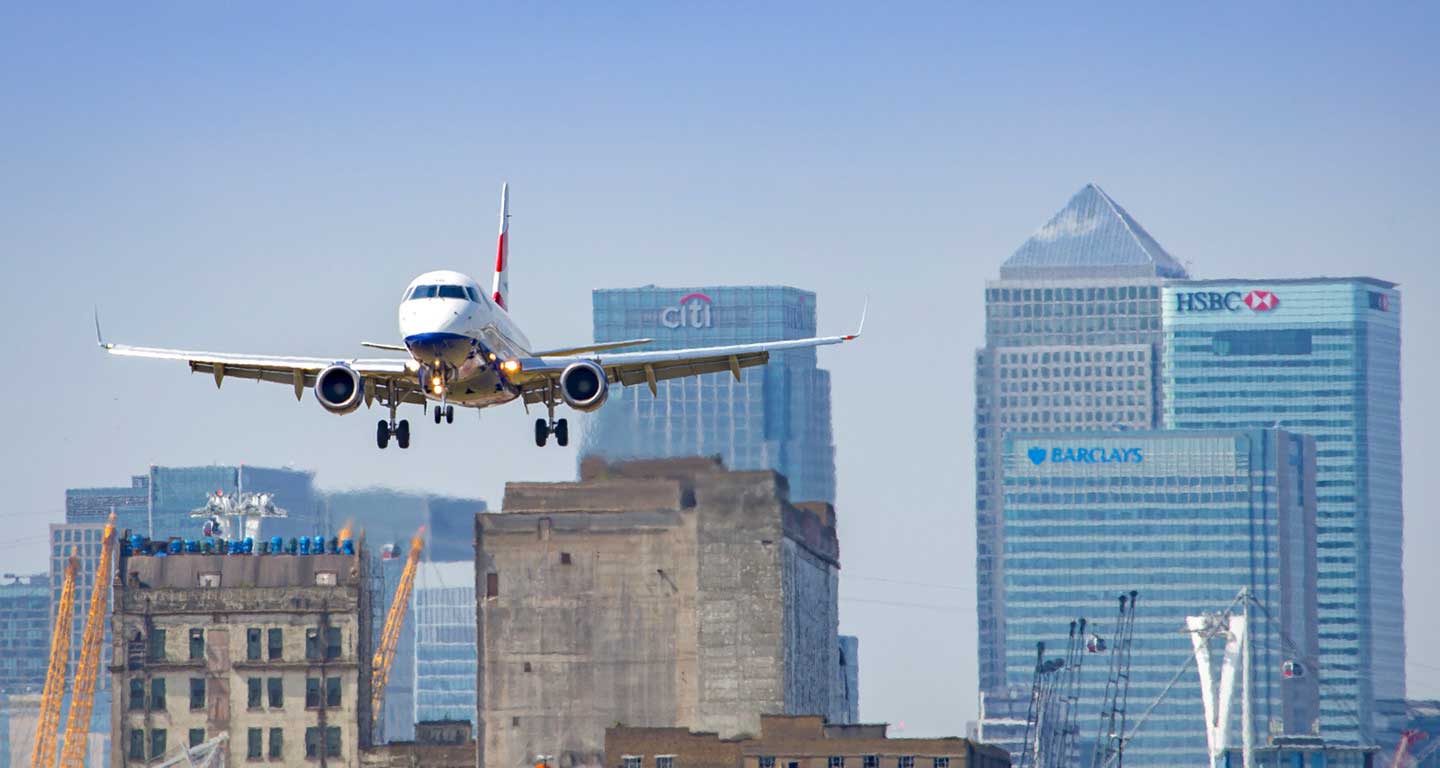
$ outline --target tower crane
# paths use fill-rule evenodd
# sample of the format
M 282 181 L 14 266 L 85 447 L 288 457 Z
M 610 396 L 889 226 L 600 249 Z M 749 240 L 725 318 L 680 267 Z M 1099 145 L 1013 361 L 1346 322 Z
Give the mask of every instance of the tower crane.
M 371 714 L 374 719 L 379 718 L 386 688 L 412 592 L 420 555 L 423 547 L 424 526 L 421 526 L 412 540 L 407 560 L 401 575 L 392 604 L 386 618 L 380 644 L 374 655 L 372 665 L 372 703 Z
M 98 670 L 103 649 L 104 628 L 109 600 L 111 571 L 114 545 L 116 515 L 111 513 L 103 530 L 99 560 L 92 584 L 91 597 L 82 638 L 80 661 L 77 668 L 61 756 L 61 768 L 84 768 L 90 716 L 92 711 Z
M 52 635 L 52 641 L 47 674 L 42 693 L 39 723 L 32 751 L 32 768 L 50 768 L 54 765 L 61 705 L 63 700 L 72 628 L 74 601 L 75 578 L 80 564 L 72 549 L 66 564 L 61 595 L 57 608 Z

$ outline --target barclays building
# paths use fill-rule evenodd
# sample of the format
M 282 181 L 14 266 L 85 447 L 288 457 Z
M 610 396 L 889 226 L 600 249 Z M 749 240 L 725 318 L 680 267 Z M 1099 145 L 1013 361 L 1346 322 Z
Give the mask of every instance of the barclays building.
M 1129 669 L 1128 704 L 1131 717 L 1149 709 L 1148 719 L 1124 749 L 1126 766 L 1205 765 L 1208 746 L 1200 679 L 1193 664 L 1186 619 L 1228 608 L 1243 588 L 1264 608 L 1251 613 L 1253 727 L 1257 735 L 1313 732 L 1319 708 L 1314 678 L 1302 672 L 1315 654 L 1317 630 L 1315 592 L 1315 440 L 1279 429 L 1011 432 L 1004 438 L 1002 455 L 1004 536 L 1005 683 L 1028 694 L 1037 669 L 1037 643 L 1046 643 L 1047 656 L 1063 657 L 1070 621 L 1084 616 L 1097 636 L 1111 639 L 1117 624 L 1117 595 L 1138 591 Z M 1085 654 L 1079 674 L 1079 764 L 1090 764 L 1086 744 L 1093 745 L 1112 652 L 1096 644 Z M 1240 706 L 1224 725 L 1231 743 L 1240 744 Z
M 792 500 L 835 502 L 834 448 L 831 429 L 829 372 L 819 368 L 814 348 L 772 352 L 767 366 L 744 371 L 737 379 L 728 372 L 657 382 L 654 396 L 646 386 L 617 388 L 589 423 L 581 453 L 619 459 L 720 456 L 728 467 L 741 470 L 774 469 L 788 478 Z M 661 350 L 738 344 L 815 336 L 817 303 L 813 292 L 783 286 L 714 286 L 673 288 L 646 286 L 626 289 L 602 289 L 593 291 L 594 339 L 599 343 L 645 338 L 654 340 L 644 348 Z
M 1165 426 L 1182 429 L 1228 429 L 1277 426 L 1313 437 L 1317 444 L 1319 667 L 1322 733 L 1328 740 L 1367 743 L 1373 738 L 1374 701 L 1404 698 L 1405 646 L 1401 556 L 1402 536 L 1400 413 L 1400 297 L 1394 283 L 1363 277 L 1272 280 L 1173 281 L 1163 289 L 1164 343 L 1162 358 L 1163 419 Z

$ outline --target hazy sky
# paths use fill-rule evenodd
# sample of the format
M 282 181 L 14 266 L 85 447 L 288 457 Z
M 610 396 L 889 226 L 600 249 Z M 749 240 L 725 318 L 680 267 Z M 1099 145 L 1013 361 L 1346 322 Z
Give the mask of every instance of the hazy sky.
M 972 422 L 974 349 L 982 343 L 982 287 L 1006 257 L 1086 182 L 1096 181 L 1199 277 L 1369 274 L 1400 282 L 1404 293 L 1406 569 L 1411 696 L 1440 698 L 1440 664 L 1421 648 L 1440 630 L 1430 585 L 1440 582 L 1440 539 L 1431 502 L 1440 486 L 1426 459 L 1440 451 L 1439 408 L 1424 392 L 1436 376 L 1436 202 L 1440 197 L 1440 5 L 1197 4 L 1153 13 L 1149 4 L 890 8 L 829 2 L 778 12 L 766 3 L 592 8 L 578 4 L 434 4 L 421 11 L 303 3 L 300 8 L 147 3 L 54 9 L 50 4 L 0 3 L 0 246 L 8 438 L 0 449 L 5 572 L 43 569 L 45 523 L 61 519 L 65 487 L 124 483 L 148 464 L 245 463 L 313 468 L 327 489 L 375 483 L 500 499 L 504 481 L 573 478 L 575 448 L 536 450 L 520 407 L 463 414 L 447 429 L 418 420 L 410 451 L 374 448 L 374 410 L 339 419 L 282 387 L 188 375 L 184 364 L 107 358 L 94 347 L 91 309 L 99 304 L 110 340 L 139 344 L 341 357 L 360 355 L 360 340 L 395 341 L 398 294 L 419 271 L 452 267 L 488 280 L 500 181 L 512 183 L 512 310 L 539 347 L 590 339 L 590 288 L 647 284 L 788 283 L 819 293 L 822 333 L 849 330 L 868 294 L 871 317 L 862 343 L 819 353 L 832 375 L 843 563 L 842 630 L 861 636 L 862 717 L 903 724 L 907 735 L 958 733 L 975 714 Z

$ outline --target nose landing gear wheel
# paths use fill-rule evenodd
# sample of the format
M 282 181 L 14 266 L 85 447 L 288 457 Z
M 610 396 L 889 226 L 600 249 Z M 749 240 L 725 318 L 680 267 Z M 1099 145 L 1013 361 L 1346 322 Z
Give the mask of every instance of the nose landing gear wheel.
M 454 405 L 447 405 L 444 409 L 444 417 L 447 424 L 453 423 L 454 415 Z
M 545 447 L 550 431 L 546 422 L 544 419 L 537 419 L 535 422 L 535 440 L 537 447 Z
M 436 406 L 433 410 L 433 418 L 436 425 L 440 424 L 443 416 L 441 407 Z

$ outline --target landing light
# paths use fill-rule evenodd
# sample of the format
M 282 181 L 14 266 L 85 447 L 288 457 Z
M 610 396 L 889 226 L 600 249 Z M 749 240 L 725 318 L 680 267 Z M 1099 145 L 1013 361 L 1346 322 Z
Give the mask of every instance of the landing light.
M 501 363 L 501 369 L 504 373 L 513 375 L 514 374 L 520 372 L 522 367 L 520 361 L 516 359 L 507 359 Z
M 441 376 L 434 376 L 432 379 L 432 390 L 437 396 L 443 392 L 443 382 Z

